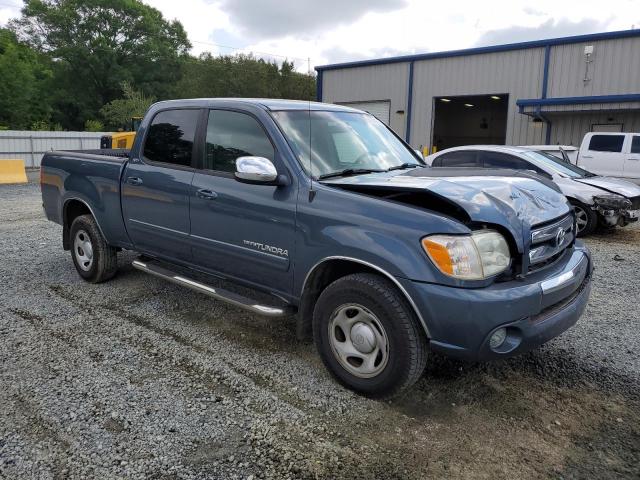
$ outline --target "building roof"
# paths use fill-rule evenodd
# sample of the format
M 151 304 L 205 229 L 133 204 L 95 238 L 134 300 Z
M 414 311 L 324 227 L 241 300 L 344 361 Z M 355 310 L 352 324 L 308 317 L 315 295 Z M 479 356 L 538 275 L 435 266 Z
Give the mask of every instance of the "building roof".
M 506 44 L 457 50 L 419 54 L 399 56 L 384 58 L 316 66 L 315 70 L 319 72 L 329 70 L 357 67 L 378 65 L 425 60 L 482 54 L 543 47 L 558 45 L 616 39 L 634 37 L 640 37 L 640 29 L 636 30 L 627 30 L 563 37 Z

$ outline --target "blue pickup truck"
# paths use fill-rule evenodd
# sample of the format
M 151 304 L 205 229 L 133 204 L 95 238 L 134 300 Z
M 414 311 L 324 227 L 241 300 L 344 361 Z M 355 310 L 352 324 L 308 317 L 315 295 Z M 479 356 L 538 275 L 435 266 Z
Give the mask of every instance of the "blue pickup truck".
M 412 385 L 422 373 L 430 350 L 473 361 L 502 358 L 530 350 L 565 331 L 579 319 L 589 298 L 592 267 L 589 251 L 575 238 L 576 224 L 571 207 L 551 182 L 528 172 L 428 168 L 417 153 L 386 126 L 367 113 L 337 105 L 277 100 L 223 99 L 164 101 L 149 108 L 130 151 L 106 150 L 46 153 L 42 161 L 41 186 L 46 218 L 62 225 L 62 241 L 82 279 L 100 283 L 116 275 L 118 251 L 125 249 L 140 253 L 133 267 L 261 315 L 274 316 L 297 315 L 297 334 L 301 339 L 313 337 L 324 364 L 340 383 L 362 394 L 377 398 L 389 397 Z M 231 287 L 220 289 L 212 279 L 224 278 Z

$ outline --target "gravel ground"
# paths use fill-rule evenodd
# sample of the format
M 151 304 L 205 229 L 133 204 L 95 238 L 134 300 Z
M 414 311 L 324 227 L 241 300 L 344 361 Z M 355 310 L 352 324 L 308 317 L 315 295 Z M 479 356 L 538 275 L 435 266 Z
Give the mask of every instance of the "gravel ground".
M 160 479 L 205 478 L 572 478 L 640 478 L 640 279 L 640 227 L 630 227 L 587 239 L 596 264 L 593 293 L 585 315 L 574 328 L 533 353 L 492 364 L 463 364 L 432 355 L 426 374 L 410 392 L 391 402 L 369 401 L 344 390 L 330 379 L 311 345 L 295 342 L 294 321 L 260 318 L 131 269 L 132 254 L 121 254 L 119 276 L 102 285 L 85 284 L 75 273 L 69 254 L 61 249 L 61 228 L 43 219 L 38 185 L 0 186 L 0 478 L 149 478 Z

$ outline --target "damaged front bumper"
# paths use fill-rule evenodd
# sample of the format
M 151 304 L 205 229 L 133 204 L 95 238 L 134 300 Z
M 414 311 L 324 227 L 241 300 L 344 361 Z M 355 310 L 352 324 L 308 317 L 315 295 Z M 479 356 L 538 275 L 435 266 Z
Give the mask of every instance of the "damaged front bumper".
M 623 196 L 612 196 L 594 197 L 594 202 L 593 209 L 598 213 L 602 223 L 606 226 L 624 226 L 637 221 L 640 217 L 640 209 L 634 209 L 631 201 Z
M 593 268 L 589 251 L 577 240 L 575 246 L 567 251 L 562 259 L 553 267 L 529 275 L 524 279 L 493 284 L 489 287 L 476 289 L 455 288 L 406 280 L 402 282 L 420 310 L 428 326 L 431 348 L 450 356 L 473 361 L 481 361 L 507 357 L 526 352 L 557 336 L 575 324 L 585 309 L 591 291 L 591 275 Z M 501 329 L 506 330 L 506 339 L 499 347 L 492 346 L 492 337 Z

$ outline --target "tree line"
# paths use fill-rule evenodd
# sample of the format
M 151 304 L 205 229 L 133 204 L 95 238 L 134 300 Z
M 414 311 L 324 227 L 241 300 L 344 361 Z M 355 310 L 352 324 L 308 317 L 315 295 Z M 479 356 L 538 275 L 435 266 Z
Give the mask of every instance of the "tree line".
M 156 100 L 176 98 L 227 97 L 261 97 L 315 100 L 315 76 L 295 72 L 294 63 L 286 60 L 280 63 L 247 55 L 228 55 L 214 56 L 208 53 L 195 57 L 189 53 L 191 46 L 181 22 L 165 20 L 160 11 L 137 0 L 25 0 L 20 17 L 9 22 L 7 28 L 0 29 L 0 129 L 67 130 L 113 130 L 125 127 L 130 117 L 142 115 L 148 106 Z

